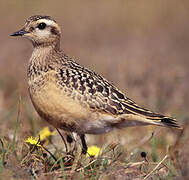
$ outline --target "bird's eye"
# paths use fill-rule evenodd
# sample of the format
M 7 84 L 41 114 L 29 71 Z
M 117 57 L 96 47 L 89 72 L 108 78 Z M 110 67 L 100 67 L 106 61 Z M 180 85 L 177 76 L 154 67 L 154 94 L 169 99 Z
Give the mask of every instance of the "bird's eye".
M 40 23 L 37 27 L 41 30 L 42 30 L 46 28 L 46 24 L 44 23 Z

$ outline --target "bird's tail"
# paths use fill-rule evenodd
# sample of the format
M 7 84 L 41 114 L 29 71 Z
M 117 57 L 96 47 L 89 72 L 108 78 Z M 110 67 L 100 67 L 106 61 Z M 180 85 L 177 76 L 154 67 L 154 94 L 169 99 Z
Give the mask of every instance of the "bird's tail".
M 145 125 L 155 125 L 167 127 L 172 127 L 182 129 L 182 127 L 177 122 L 175 118 L 170 117 L 166 116 L 156 113 L 153 112 L 138 105 L 134 102 L 131 100 L 129 99 L 121 104 L 125 107 L 124 111 L 125 113 L 121 115 L 118 119 L 120 119 L 116 122 L 118 123 L 117 125 L 120 123 L 119 128 L 123 127 L 121 126 L 120 125 L 126 126 Z
M 146 113 L 145 114 L 143 110 L 143 113 L 129 114 L 124 114 L 120 116 L 118 121 L 114 121 L 115 127 L 116 125 L 119 129 L 120 128 L 128 126 L 137 126 L 150 125 L 154 125 L 166 127 L 170 127 L 175 128 L 182 129 L 182 128 L 176 120 L 176 119 L 159 114 L 149 111 Z
M 171 117 L 168 117 L 161 115 L 160 114 L 158 118 L 158 115 L 154 117 L 147 117 L 147 118 L 152 124 L 162 126 L 177 128 L 182 129 L 182 128 L 175 119 Z

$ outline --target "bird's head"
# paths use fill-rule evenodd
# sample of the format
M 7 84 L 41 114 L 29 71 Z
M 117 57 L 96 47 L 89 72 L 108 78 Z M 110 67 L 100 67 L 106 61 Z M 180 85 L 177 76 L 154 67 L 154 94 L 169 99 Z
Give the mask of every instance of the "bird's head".
M 59 44 L 60 37 L 61 33 L 61 30 L 59 26 L 54 19 L 49 16 L 48 16 L 34 15 L 36 16 L 32 16 L 27 19 L 25 24 L 23 28 L 20 30 L 10 35 L 13 36 L 20 36 L 25 37 L 30 40 L 31 40 L 34 46 L 46 46 L 54 44 Z

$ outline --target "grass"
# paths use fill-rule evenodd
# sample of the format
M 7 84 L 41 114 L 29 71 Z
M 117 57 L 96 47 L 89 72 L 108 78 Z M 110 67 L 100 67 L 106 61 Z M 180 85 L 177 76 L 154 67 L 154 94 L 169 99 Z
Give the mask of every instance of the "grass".
M 3 143 L 2 139 L 0 139 L 1 145 L 1 152 L 0 165 L 0 173 L 2 173 L 5 161 L 5 152 L 6 152 L 4 147 L 4 143 Z
M 8 160 L 11 153 L 19 162 L 18 166 L 23 167 L 26 171 L 26 168 L 28 172 L 27 176 L 32 179 L 39 179 L 44 176 L 52 177 L 54 180 L 59 178 L 66 179 L 72 178 L 85 179 L 95 180 L 101 178 L 112 178 L 118 176 L 128 177 L 137 178 L 135 177 L 144 178 L 152 175 L 153 179 L 171 179 L 177 177 L 178 173 L 170 157 L 167 155 L 162 159 L 158 158 L 157 149 L 157 142 L 155 136 L 151 140 L 151 144 L 152 148 L 151 153 L 151 159 L 148 154 L 146 158 L 138 157 L 137 156 L 141 151 L 136 152 L 135 156 L 132 160 L 132 162 L 124 159 L 131 159 L 130 155 L 125 151 L 124 147 L 119 144 L 110 144 L 102 148 L 102 153 L 96 157 L 80 157 L 76 162 L 76 169 L 72 170 L 74 159 L 76 157 L 78 152 L 76 151 L 82 152 L 78 148 L 71 152 L 71 154 L 64 152 L 57 147 L 58 151 L 54 151 L 53 157 L 54 155 L 57 159 L 52 158 L 52 154 L 47 150 L 51 145 L 50 140 L 48 145 L 44 148 L 28 145 L 23 143 L 23 150 L 25 146 L 25 148 L 20 155 L 18 159 L 17 152 L 20 147 L 16 142 L 16 134 L 18 131 L 18 124 L 15 128 L 15 133 L 12 142 L 8 142 L 4 139 L 0 139 L 1 144 L 0 163 L 0 176 L 3 175 L 3 171 L 6 171 L 7 167 L 6 163 Z M 73 159 L 70 159 L 70 155 L 71 155 Z M 25 179 L 26 177 L 22 177 L 20 178 Z M 76 146 L 79 146 L 78 142 Z
M 157 147 L 157 141 L 155 137 L 152 137 L 151 143 L 152 145 L 152 158 L 153 162 L 157 162 L 158 160 Z

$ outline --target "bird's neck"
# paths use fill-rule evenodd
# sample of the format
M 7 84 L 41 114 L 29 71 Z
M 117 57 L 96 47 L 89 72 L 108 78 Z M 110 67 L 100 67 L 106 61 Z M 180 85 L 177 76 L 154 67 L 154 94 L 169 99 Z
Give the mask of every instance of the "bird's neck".
M 32 55 L 30 59 L 30 63 L 32 63 L 32 61 L 35 61 L 36 64 L 46 64 L 49 58 L 53 56 L 57 53 L 60 52 L 60 43 L 58 42 L 59 43 L 55 42 L 57 43 L 52 43 L 48 44 L 48 43 L 36 45 L 34 47 Z
M 51 42 L 41 43 L 31 42 L 33 43 L 34 51 L 37 50 L 42 51 L 40 52 L 45 51 L 47 53 L 53 51 L 60 51 L 60 40 L 58 39 L 57 41 Z
M 49 45 L 45 44 L 37 45 L 39 46 L 34 46 L 33 52 L 31 57 L 29 61 L 28 68 L 28 75 L 29 79 L 33 79 L 37 77 L 42 75 L 42 74 L 48 70 L 50 64 L 57 59 L 56 57 L 59 52 L 60 52 L 60 48 L 58 44 L 54 44 L 52 43 Z

